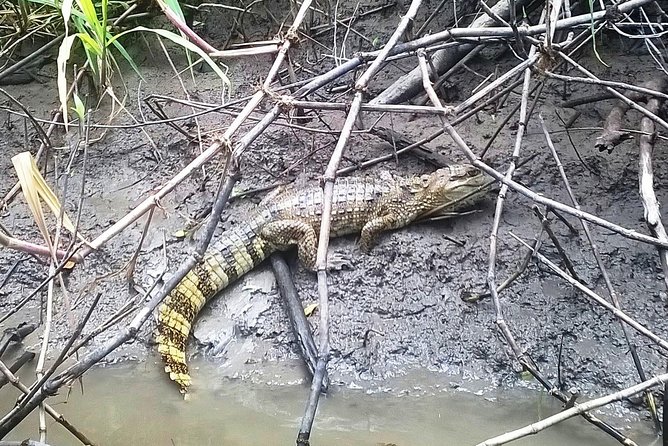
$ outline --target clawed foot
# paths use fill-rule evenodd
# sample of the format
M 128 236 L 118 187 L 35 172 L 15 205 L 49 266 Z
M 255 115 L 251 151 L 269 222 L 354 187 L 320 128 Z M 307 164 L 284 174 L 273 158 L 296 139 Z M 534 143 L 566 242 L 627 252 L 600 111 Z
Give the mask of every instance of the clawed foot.
M 340 253 L 336 252 L 328 253 L 327 264 L 327 270 L 334 270 L 351 269 L 353 264 L 352 261 L 352 256 L 349 254 Z
M 348 254 L 341 253 L 335 252 L 329 252 L 327 258 L 327 271 L 337 270 L 338 271 L 344 269 L 352 269 L 353 264 L 352 259 L 352 255 Z M 313 272 L 317 272 L 317 268 L 315 266 L 315 261 L 313 265 L 309 265 L 302 262 L 305 268 Z

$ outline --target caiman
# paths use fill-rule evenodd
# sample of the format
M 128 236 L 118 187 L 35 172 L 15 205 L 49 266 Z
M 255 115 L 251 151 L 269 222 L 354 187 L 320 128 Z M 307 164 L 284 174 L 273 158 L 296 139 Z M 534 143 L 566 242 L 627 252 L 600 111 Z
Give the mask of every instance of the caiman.
M 317 239 L 321 223 L 323 200 L 323 189 L 317 186 L 301 189 L 287 186 L 270 193 L 260 204 L 257 210 L 247 221 L 225 232 L 207 252 L 202 261 L 195 266 L 169 294 L 159 308 L 157 344 L 169 377 L 179 385 L 183 394 L 192 383 L 187 367 L 185 350 L 192 324 L 205 303 L 231 283 L 257 266 L 276 250 L 283 250 L 293 245 L 297 245 L 299 259 L 306 268 L 314 269 L 316 261 Z M 358 178 L 340 178 L 335 181 L 331 217 L 331 236 L 361 233 L 360 250 L 367 252 L 381 231 L 401 228 L 433 211 L 450 212 L 470 206 L 484 194 L 480 189 L 487 180 L 479 170 L 469 165 L 455 165 L 440 169 L 431 174 L 407 178 L 395 177 L 384 179 Z

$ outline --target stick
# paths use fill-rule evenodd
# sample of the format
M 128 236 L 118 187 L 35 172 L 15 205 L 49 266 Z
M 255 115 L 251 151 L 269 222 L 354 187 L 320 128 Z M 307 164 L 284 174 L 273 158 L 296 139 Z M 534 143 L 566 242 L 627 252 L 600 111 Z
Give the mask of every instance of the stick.
M 297 291 L 293 281 L 287 264 L 281 255 L 277 254 L 273 254 L 270 258 L 281 296 L 282 296 L 285 303 L 287 313 L 289 317 L 294 337 L 299 347 L 300 353 L 312 377 L 315 373 L 317 365 L 317 357 L 318 353 L 316 345 L 312 335 L 310 325 L 304 313 L 304 309 L 299 299 Z M 323 380 L 322 392 L 326 392 L 329 385 L 329 379 L 326 375 Z
M 618 295 L 613 286 L 606 268 L 598 251 L 598 247 L 594 240 L 587 222 L 581 219 L 581 223 L 586 237 L 605 283 L 614 306 L 621 311 L 621 306 Z M 562 164 L 541 114 L 539 117 L 545 138 L 551 153 L 555 161 L 561 177 L 574 208 L 580 209 L 580 206 L 571 187 Z M 620 321 L 621 329 L 632 356 L 633 361 L 641 381 L 645 381 L 646 377 L 637 350 L 635 343 L 627 331 L 625 326 Z M 655 407 L 654 398 L 652 394 L 646 392 L 645 396 L 647 400 L 650 412 L 659 430 L 657 413 L 653 408 Z M 581 282 L 577 275 L 569 269 L 572 277 Z
M 570 284 L 578 289 L 608 310 L 616 317 L 624 322 L 635 330 L 655 343 L 664 350 L 668 352 L 668 342 L 664 340 L 641 324 L 636 321 L 621 310 L 616 308 L 606 300 L 580 282 L 573 278 L 544 256 L 538 252 L 534 253 L 537 258 Z M 527 248 L 531 249 L 533 248 L 511 232 L 510 235 Z
M 234 185 L 239 177 L 236 163 L 229 157 L 227 167 L 228 173 L 216 198 L 213 210 L 202 237 L 198 242 L 195 250 L 183 263 L 171 279 L 166 282 L 159 292 L 144 305 L 135 316 L 129 325 L 100 347 L 90 352 L 70 367 L 37 387 L 32 397 L 23 399 L 20 403 L 0 420 L 0 439 L 6 435 L 41 403 L 48 397 L 54 395 L 59 388 L 75 380 L 118 347 L 136 336 L 139 330 L 164 298 L 202 258 L 216 227 Z
M 534 435 L 543 430 L 575 416 L 594 409 L 629 397 L 651 388 L 668 382 L 668 374 L 663 374 L 654 378 L 636 385 L 603 397 L 589 401 L 563 411 L 557 414 L 525 427 L 490 439 L 478 444 L 477 446 L 495 446 L 502 445 L 529 435 Z

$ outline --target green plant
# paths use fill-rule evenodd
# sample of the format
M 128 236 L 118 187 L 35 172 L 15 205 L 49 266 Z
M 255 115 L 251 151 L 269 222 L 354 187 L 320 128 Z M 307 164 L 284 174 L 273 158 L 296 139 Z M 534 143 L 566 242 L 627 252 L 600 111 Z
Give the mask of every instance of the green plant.
M 219 66 L 202 50 L 184 37 L 168 30 L 151 28 L 140 26 L 122 32 L 109 21 L 110 14 L 115 15 L 127 10 L 133 3 L 114 0 L 19 0 L 19 4 L 7 13 L 12 13 L 14 25 L 12 29 L 23 28 L 19 32 L 13 31 L 13 35 L 20 34 L 27 35 L 29 28 L 38 29 L 44 25 L 40 20 L 47 16 L 54 34 L 65 34 L 57 56 L 58 76 L 57 84 L 59 98 L 63 109 L 64 121 L 68 123 L 67 90 L 68 92 L 67 69 L 72 53 L 79 45 L 83 50 L 86 61 L 86 68 L 90 70 L 99 93 L 107 91 L 111 92 L 110 79 L 114 71 L 120 69 L 115 56 L 120 54 L 141 78 L 140 71 L 121 41 L 123 37 L 136 32 L 149 33 L 170 40 L 189 52 L 195 53 L 208 64 L 227 86 L 229 81 Z M 175 15 L 182 18 L 183 14 L 177 0 L 169 0 L 166 5 Z M 55 13 L 59 13 L 61 21 L 59 25 L 53 25 Z M 4 51 L 0 44 L 0 52 Z

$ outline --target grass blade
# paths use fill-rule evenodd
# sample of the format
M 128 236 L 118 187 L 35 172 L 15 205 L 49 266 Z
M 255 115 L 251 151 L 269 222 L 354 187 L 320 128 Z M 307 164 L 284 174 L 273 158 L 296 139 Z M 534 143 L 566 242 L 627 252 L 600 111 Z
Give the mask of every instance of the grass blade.
M 67 95 L 67 78 L 66 74 L 67 66 L 67 62 L 69 59 L 72 45 L 77 36 L 78 35 L 70 35 L 65 37 L 60 46 L 57 58 L 57 68 L 58 74 L 57 83 L 59 99 L 62 107 L 63 120 L 66 133 L 68 130 L 68 118 Z
M 229 79 L 216 63 L 209 57 L 209 55 L 200 48 L 188 40 L 179 35 L 167 30 L 148 28 L 141 26 L 139 26 L 132 29 L 120 33 L 112 38 L 109 42 L 113 42 L 125 35 L 135 32 L 152 32 L 168 39 L 187 50 L 197 53 L 212 69 L 220 78 L 226 87 L 229 87 L 230 83 Z

